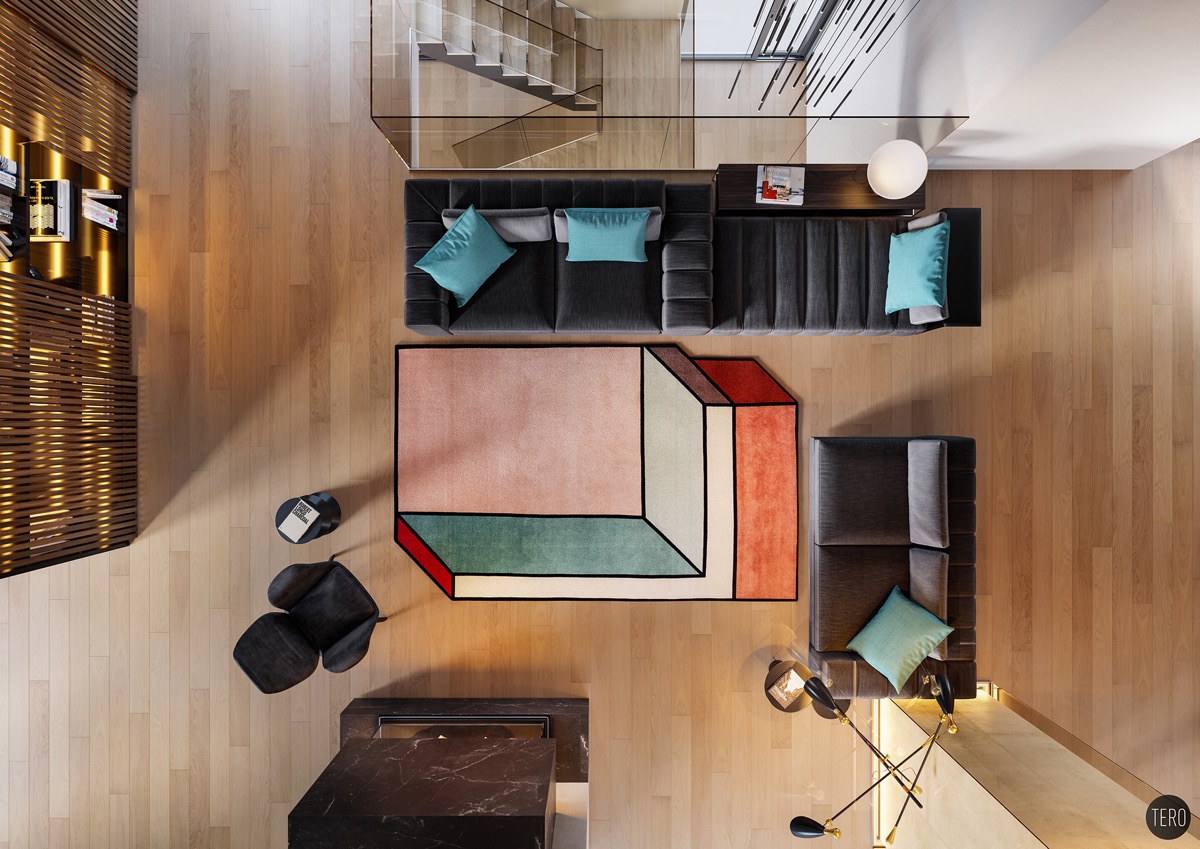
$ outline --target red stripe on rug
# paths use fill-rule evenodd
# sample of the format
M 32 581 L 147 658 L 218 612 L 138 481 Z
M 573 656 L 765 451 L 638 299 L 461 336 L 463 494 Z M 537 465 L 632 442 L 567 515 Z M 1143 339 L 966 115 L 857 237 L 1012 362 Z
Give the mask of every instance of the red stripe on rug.
M 736 599 L 793 599 L 797 597 L 797 551 L 798 529 L 796 434 L 796 406 L 735 407 L 736 499 L 736 521 L 737 527 L 735 593 Z
M 454 598 L 453 575 L 401 517 L 397 517 L 396 541 L 413 559 L 418 565 L 450 598 Z
M 794 399 L 754 360 L 744 359 L 719 359 L 697 358 L 693 361 L 720 389 L 734 404 L 795 403 Z

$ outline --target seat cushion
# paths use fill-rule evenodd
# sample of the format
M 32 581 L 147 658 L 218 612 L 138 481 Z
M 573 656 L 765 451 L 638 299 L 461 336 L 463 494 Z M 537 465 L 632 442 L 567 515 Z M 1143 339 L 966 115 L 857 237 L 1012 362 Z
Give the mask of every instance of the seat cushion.
M 363 622 L 377 618 L 378 609 L 371 597 L 349 570 L 340 565 L 333 569 L 289 610 L 289 615 L 315 648 L 324 651 Z
M 516 254 L 489 279 L 464 308 L 452 308 L 450 330 L 454 333 L 552 332 L 554 315 L 553 242 L 537 242 L 516 245 Z
M 661 244 L 645 243 L 646 263 L 602 262 L 566 262 L 567 245 L 556 245 L 556 313 L 555 328 L 558 332 L 571 331 L 586 331 L 620 333 L 658 333 L 662 306 Z
M 811 484 L 810 502 L 813 540 L 822 545 L 910 545 L 908 502 L 908 461 L 907 444 L 904 440 L 863 438 L 843 439 L 817 439 L 810 442 Z
M 819 651 L 845 651 L 850 641 L 872 617 L 886 599 L 893 586 L 909 587 L 909 547 L 905 546 L 811 546 L 810 551 L 810 644 Z
M 319 653 L 288 614 L 274 612 L 263 615 L 250 625 L 238 640 L 233 651 L 233 659 L 256 687 L 265 694 L 281 692 L 305 680 L 316 669 Z

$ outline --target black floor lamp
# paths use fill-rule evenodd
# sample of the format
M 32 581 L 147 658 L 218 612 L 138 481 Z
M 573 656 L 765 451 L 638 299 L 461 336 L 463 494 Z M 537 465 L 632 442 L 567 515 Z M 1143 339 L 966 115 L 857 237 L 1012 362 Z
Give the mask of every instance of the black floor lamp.
M 933 675 L 931 691 L 942 711 L 939 722 L 933 733 L 915 750 L 896 764 L 880 751 L 854 724 L 837 704 L 825 683 L 815 676 L 809 678 L 804 685 L 805 692 L 844 725 L 850 726 L 880 762 L 880 774 L 877 780 L 830 818 L 822 824 L 809 817 L 797 816 L 791 820 L 790 829 L 794 836 L 802 838 L 815 838 L 828 834 L 840 839 L 841 831 L 833 825 L 834 821 L 881 783 L 891 776 L 907 794 L 895 823 L 887 838 L 887 844 L 892 844 L 902 817 L 910 801 L 920 808 L 924 807 L 916 797 L 921 791 L 917 783 L 932 750 L 944 726 L 951 735 L 958 731 L 953 719 L 954 701 L 953 688 L 947 675 Z M 926 750 L 911 784 L 905 781 L 899 769 L 923 750 Z

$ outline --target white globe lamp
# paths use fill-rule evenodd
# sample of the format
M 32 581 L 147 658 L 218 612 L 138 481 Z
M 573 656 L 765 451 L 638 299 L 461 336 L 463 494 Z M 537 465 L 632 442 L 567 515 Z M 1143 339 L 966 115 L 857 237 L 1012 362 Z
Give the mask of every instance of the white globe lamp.
M 928 174 L 928 159 L 921 147 L 912 141 L 898 139 L 886 143 L 879 147 L 870 158 L 867 168 L 867 180 L 873 191 L 880 196 L 889 199 L 899 199 L 909 196 L 919 189 Z

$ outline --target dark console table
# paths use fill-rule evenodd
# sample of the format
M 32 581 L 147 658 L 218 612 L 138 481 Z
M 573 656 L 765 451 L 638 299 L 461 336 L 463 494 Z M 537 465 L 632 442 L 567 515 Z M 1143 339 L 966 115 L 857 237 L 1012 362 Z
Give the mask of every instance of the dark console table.
M 376 739 L 351 741 L 345 745 L 288 816 L 289 846 L 293 849 L 339 849 L 372 846 L 404 846 L 449 849 L 544 849 L 551 845 L 555 812 L 555 741 L 551 739 Z
M 758 164 L 721 164 L 717 172 L 717 213 L 744 215 L 758 213 L 773 215 L 901 215 L 910 216 L 925 208 L 926 200 L 924 183 L 918 191 L 903 199 L 886 199 L 874 193 L 867 182 L 866 165 L 840 164 L 805 164 L 804 204 L 797 206 L 755 203 L 756 179 Z

